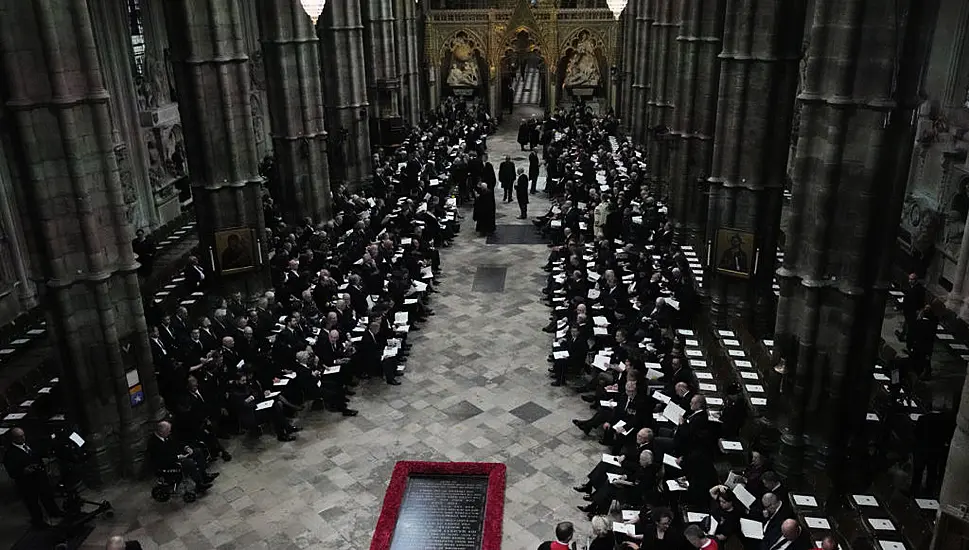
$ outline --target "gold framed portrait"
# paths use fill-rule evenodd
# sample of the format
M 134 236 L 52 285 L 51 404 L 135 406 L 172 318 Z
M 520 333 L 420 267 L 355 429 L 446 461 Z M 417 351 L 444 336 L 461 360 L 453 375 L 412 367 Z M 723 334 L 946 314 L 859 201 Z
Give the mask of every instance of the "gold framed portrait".
M 218 272 L 223 275 L 228 275 L 258 268 L 261 262 L 257 250 L 254 231 L 246 227 L 219 230 L 215 232 L 215 259 Z
M 711 259 L 717 272 L 741 278 L 750 278 L 754 271 L 755 263 L 755 236 L 752 232 L 731 228 L 718 228 L 713 255 Z

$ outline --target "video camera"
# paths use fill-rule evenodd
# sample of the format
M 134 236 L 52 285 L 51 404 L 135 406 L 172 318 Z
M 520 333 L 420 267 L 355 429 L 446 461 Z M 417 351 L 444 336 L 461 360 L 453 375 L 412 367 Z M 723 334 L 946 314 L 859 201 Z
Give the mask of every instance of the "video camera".
M 114 514 L 110 504 L 106 501 L 90 501 L 82 498 L 80 492 L 83 486 L 83 468 L 93 455 L 85 446 L 86 442 L 77 432 L 74 428 L 65 425 L 53 428 L 51 432 L 50 449 L 50 455 L 56 462 L 60 476 L 58 481 L 57 488 L 64 496 L 63 508 L 66 519 L 65 523 L 82 524 L 89 522 L 99 515 L 104 514 L 109 516 Z M 94 506 L 94 511 L 84 511 L 84 506 Z

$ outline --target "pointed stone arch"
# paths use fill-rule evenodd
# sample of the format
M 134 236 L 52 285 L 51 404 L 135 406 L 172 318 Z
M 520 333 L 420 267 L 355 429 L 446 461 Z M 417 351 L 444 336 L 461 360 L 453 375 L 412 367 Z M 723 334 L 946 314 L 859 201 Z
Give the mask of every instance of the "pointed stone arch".
M 475 53 L 481 56 L 482 59 L 486 60 L 490 59 L 487 47 L 487 43 L 479 33 L 474 30 L 467 28 L 462 28 L 451 33 L 442 41 L 437 53 L 437 62 L 441 64 L 459 41 L 463 41 L 469 45 Z
M 605 56 L 609 54 L 608 39 L 601 31 L 588 27 L 578 27 L 568 32 L 564 37 L 559 48 L 563 57 L 567 50 L 575 48 L 579 42 L 583 40 L 587 37 L 592 40 L 596 48 Z

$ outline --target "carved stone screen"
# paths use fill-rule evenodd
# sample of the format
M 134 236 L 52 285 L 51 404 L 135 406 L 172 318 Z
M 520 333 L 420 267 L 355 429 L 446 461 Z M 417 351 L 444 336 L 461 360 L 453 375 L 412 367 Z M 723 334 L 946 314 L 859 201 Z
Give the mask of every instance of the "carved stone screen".
M 409 475 L 391 542 L 391 550 L 480 550 L 482 543 L 488 482 L 488 476 L 466 475 Z

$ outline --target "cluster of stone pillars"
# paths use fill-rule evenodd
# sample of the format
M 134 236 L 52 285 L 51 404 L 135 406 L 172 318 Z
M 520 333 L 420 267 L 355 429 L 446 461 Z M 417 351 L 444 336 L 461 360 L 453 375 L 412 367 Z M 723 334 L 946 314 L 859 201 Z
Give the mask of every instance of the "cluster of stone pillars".
M 912 121 L 936 9 L 934 2 L 858 0 L 744 0 L 728 4 L 722 0 L 632 0 L 627 7 L 625 33 L 633 43 L 626 50 L 627 103 L 619 107 L 635 140 L 649 144 L 651 179 L 668 199 L 678 241 L 694 243 L 716 265 L 715 246 L 720 228 L 737 229 L 755 236 L 749 279 L 718 274 L 711 264 L 706 287 L 715 324 L 739 318 L 757 335 L 773 331 L 788 356 L 790 394 L 785 397 L 781 467 L 799 472 L 807 456 L 820 466 L 838 461 L 866 413 L 858 396 L 867 394 L 878 344 L 910 149 L 914 141 Z M 782 292 L 775 317 L 772 289 L 784 187 L 789 174 L 794 188 L 785 264 L 776 270 Z M 788 171 L 793 121 L 799 109 L 797 145 Z
M 772 332 L 786 364 L 786 374 L 767 373 L 780 379 L 770 399 L 783 401 L 776 419 L 781 432 L 778 468 L 795 476 L 809 466 L 838 468 L 865 419 L 882 324 L 915 129 L 913 122 L 939 2 L 859 0 L 740 0 L 726 10 L 719 0 L 630 0 L 624 18 L 624 36 L 633 43 L 624 49 L 624 101 L 619 110 L 633 139 L 649 144 L 652 181 L 669 184 L 670 213 L 680 242 L 691 242 L 708 254 L 720 228 L 738 229 L 755 235 L 756 265 L 749 280 L 710 272 L 707 290 L 715 325 L 738 318 L 756 335 Z M 965 389 L 940 500 L 943 511 L 958 517 L 966 499 L 965 467 L 969 437 L 969 388 Z M 785 182 L 790 179 L 792 197 L 783 266 L 775 263 Z M 776 273 L 781 288 L 775 314 L 771 285 Z M 792 139 L 796 139 L 793 158 L 788 162 Z M 673 4 L 680 9 L 671 20 Z
M 134 186 L 152 200 L 142 142 L 130 147 L 122 136 L 138 136 L 130 36 L 122 3 L 105 0 L 39 0 L 24 8 L 18 3 L 0 3 L 0 52 L 4 66 L 6 107 L 15 123 L 12 142 L 17 157 L 13 200 L 22 211 L 32 272 L 41 305 L 46 309 L 52 346 L 58 353 L 72 413 L 93 450 L 101 479 L 137 473 L 147 425 L 166 414 L 154 377 L 132 240 L 134 223 L 153 224 L 132 200 Z M 413 0 L 346 0 L 329 2 L 316 30 L 298 0 L 258 0 L 254 7 L 238 0 L 146 0 L 143 20 L 152 63 L 164 53 L 172 68 L 198 222 L 201 261 L 225 289 L 255 294 L 268 285 L 260 151 L 252 106 L 254 71 L 264 72 L 278 181 L 272 190 L 289 222 L 326 220 L 331 214 L 330 172 L 350 186 L 360 186 L 371 178 L 368 77 L 381 115 L 419 121 L 422 94 L 418 79 L 417 16 Z M 258 268 L 221 276 L 219 251 L 230 234 L 250 241 Z M 259 34 L 264 69 L 253 63 L 249 37 Z M 166 86 L 159 86 L 151 106 L 173 105 Z M 129 386 L 136 378 L 145 400 L 130 395 Z M 325 115 L 336 134 L 326 132 Z

